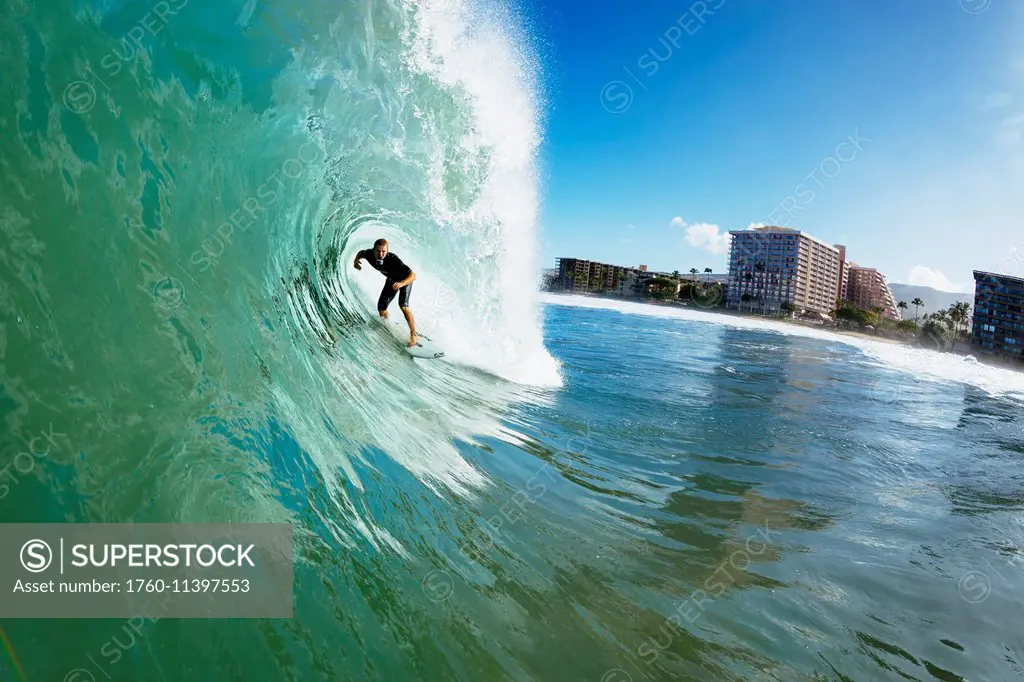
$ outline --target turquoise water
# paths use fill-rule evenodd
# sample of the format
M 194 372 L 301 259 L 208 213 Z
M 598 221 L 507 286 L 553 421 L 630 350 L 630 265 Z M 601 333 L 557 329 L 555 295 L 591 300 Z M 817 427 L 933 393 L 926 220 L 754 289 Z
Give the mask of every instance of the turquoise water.
M 601 612 L 621 614 L 602 623 L 623 654 L 611 679 L 832 679 L 1005 680 L 1021 678 L 1022 636 L 1005 628 L 1024 602 L 1024 490 L 1019 458 L 1024 451 L 1024 376 L 929 352 L 701 313 L 669 311 L 636 304 L 610 304 L 630 314 L 593 309 L 594 301 L 569 299 L 583 308 L 550 308 L 549 339 L 567 363 L 568 394 L 559 410 L 593 415 L 591 436 L 579 479 L 591 492 L 582 506 L 601 539 L 594 542 L 595 581 L 606 586 Z
M 551 259 L 536 247 L 542 82 L 520 20 L 513 11 L 443 2 L 349 3 L 50 2 L 0 1 L 0 414 L 1 522 L 291 522 L 295 529 L 294 619 L 286 620 L 159 620 L 142 624 L 111 620 L 8 620 L 0 623 L 0 680 L 380 680 L 943 679 L 1017 679 L 1024 642 L 1012 626 L 1020 612 L 1022 376 L 948 356 L 696 312 L 564 298 L 538 299 L 533 274 Z M 421 326 L 448 352 L 444 361 L 412 361 L 374 317 L 379 274 L 349 267 L 353 254 L 382 235 L 418 273 L 413 309 Z M 52 447 L 28 466 L 17 455 L 42 437 Z
M 478 374 L 476 387 L 507 399 L 500 415 L 469 394 L 459 412 L 479 420 L 452 445 L 481 481 L 469 491 L 432 490 L 430 480 L 400 465 L 387 451 L 369 445 L 349 454 L 359 487 L 337 471 L 352 511 L 335 505 L 311 453 L 300 450 L 283 415 L 275 416 L 234 447 L 233 457 L 261 468 L 272 499 L 298 528 L 294 618 L 290 621 L 156 621 L 134 634 L 124 622 L 10 621 L 3 624 L 28 679 L 387 679 L 776 680 L 824 679 L 1010 680 L 1021 676 L 1021 636 L 1010 626 L 1024 604 L 1021 454 L 1024 450 L 1022 377 L 925 351 L 797 334 L 760 323 L 664 310 L 640 304 L 614 304 L 620 310 L 592 309 L 593 301 L 554 298 L 544 311 L 546 338 L 562 365 L 563 387 L 532 390 Z M 83 496 L 91 452 L 54 456 L 4 502 L 5 520 L 112 520 L 119 513 Z M 138 480 L 121 479 L 140 493 L 150 476 L 158 486 L 187 474 L 161 471 L 156 457 L 139 463 Z M 219 475 L 228 458 L 211 447 L 206 474 L 193 473 L 194 484 Z M 910 355 L 939 368 L 945 379 L 912 371 Z M 424 374 L 447 366 L 440 360 L 411 365 Z M 500 434 L 479 436 L 483 424 L 500 427 Z

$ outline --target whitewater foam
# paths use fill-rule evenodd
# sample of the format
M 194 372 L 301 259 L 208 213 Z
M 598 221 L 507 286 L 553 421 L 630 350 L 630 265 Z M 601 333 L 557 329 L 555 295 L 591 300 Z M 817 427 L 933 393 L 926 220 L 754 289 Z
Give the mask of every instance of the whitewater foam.
M 459 0 L 422 0 L 413 4 L 417 12 L 405 35 L 408 68 L 433 80 L 439 88 L 467 104 L 461 128 L 437 119 L 444 113 L 419 111 L 417 116 L 427 119 L 423 128 L 433 151 L 427 172 L 427 198 L 430 220 L 410 226 L 370 224 L 355 232 L 343 257 L 351 260 L 356 250 L 383 235 L 418 274 L 411 306 L 421 326 L 444 347 L 448 360 L 477 367 L 513 382 L 542 386 L 561 386 L 558 364 L 545 347 L 535 283 L 540 279 L 536 243 L 538 195 L 535 161 L 540 139 L 535 89 L 528 67 L 532 60 L 526 45 L 505 16 Z M 353 276 L 371 307 L 379 292 L 379 281 Z M 444 138 L 454 130 L 457 139 Z

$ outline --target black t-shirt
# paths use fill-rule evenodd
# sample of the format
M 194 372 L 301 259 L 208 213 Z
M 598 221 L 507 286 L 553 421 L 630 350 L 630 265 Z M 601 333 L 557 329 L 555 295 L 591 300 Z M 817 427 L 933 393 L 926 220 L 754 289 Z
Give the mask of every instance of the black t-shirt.
M 376 255 L 373 249 L 367 249 L 360 252 L 360 256 L 368 261 L 372 267 L 385 275 L 389 280 L 400 281 L 409 276 L 411 269 L 397 256 L 393 252 L 388 252 L 382 260 L 377 259 Z

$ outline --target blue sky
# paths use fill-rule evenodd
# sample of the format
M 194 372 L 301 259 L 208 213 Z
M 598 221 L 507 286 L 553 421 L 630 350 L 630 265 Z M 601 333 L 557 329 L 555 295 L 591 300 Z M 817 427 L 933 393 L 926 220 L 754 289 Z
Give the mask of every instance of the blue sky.
M 924 284 L 948 290 L 973 290 L 972 268 L 1024 275 L 1024 4 L 1013 0 L 931 0 L 927 2 L 868 0 L 799 1 L 716 0 L 673 2 L 529 0 L 530 31 L 543 66 L 544 143 L 541 152 L 541 238 L 543 267 L 553 267 L 555 257 L 573 256 L 667 271 L 726 267 L 725 232 L 755 223 L 787 224 L 829 242 L 846 244 L 851 260 L 883 270 L 891 281 Z

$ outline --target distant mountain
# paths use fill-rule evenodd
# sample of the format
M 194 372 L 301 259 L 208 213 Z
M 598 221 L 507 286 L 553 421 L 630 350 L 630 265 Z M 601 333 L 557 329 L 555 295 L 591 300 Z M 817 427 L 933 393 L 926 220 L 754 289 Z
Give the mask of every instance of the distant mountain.
M 903 313 L 904 319 L 914 320 L 915 307 L 909 304 L 914 298 L 919 297 L 924 301 L 918 312 L 922 316 L 946 309 L 958 301 L 964 301 L 973 307 L 974 298 L 973 293 L 954 293 L 937 290 L 930 287 L 895 283 L 890 283 L 889 285 L 897 301 L 905 301 L 909 306 Z

